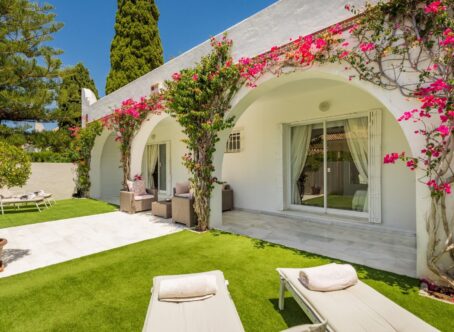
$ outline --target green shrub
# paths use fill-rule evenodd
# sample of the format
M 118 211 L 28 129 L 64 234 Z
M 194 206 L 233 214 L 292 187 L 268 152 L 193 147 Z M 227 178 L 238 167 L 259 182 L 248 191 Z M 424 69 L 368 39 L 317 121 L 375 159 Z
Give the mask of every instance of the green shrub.
M 6 187 L 21 186 L 25 185 L 31 173 L 31 165 L 30 158 L 25 151 L 20 148 L 14 146 L 4 141 L 0 140 L 0 188 Z
M 39 152 L 31 152 L 27 154 L 30 156 L 32 162 L 42 162 L 61 163 L 72 162 L 72 161 L 68 154 L 64 153 L 59 153 L 51 151 L 41 151 Z

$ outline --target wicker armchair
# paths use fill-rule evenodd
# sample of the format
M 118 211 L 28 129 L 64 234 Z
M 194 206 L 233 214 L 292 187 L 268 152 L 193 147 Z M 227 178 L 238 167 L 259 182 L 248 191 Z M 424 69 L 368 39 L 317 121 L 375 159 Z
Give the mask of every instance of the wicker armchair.
M 194 198 L 192 194 L 189 189 L 189 182 L 182 183 L 176 183 L 176 187 L 173 188 L 172 207 L 172 218 L 174 222 L 184 224 L 189 227 L 193 227 L 197 224 L 197 220 L 193 205 L 194 205 Z
M 158 195 L 158 189 L 146 189 L 146 194 L 136 194 L 133 190 L 125 191 L 120 191 L 120 211 L 130 213 L 134 213 L 144 211 L 151 210 L 152 202 L 157 201 Z

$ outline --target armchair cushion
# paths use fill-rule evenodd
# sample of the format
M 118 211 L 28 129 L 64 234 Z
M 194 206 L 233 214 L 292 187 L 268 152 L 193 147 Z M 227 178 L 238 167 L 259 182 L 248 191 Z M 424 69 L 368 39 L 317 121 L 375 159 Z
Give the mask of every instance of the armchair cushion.
M 142 180 L 135 180 L 133 184 L 133 191 L 136 197 L 137 196 L 145 195 L 147 194 L 144 181 Z
M 190 189 L 189 182 L 182 182 L 178 183 L 178 181 L 175 186 L 175 195 L 186 194 L 190 192 Z

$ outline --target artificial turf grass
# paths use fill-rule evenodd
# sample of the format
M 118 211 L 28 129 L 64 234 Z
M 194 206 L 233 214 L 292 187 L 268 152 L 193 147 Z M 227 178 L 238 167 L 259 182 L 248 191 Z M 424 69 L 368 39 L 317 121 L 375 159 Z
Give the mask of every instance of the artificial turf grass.
M 0 299 L 2 306 L 0 313 L 0 331 L 138 331 L 142 329 L 149 301 L 153 277 L 157 275 L 191 273 L 220 269 L 229 281 L 229 289 L 246 331 L 279 331 L 287 327 L 309 322 L 293 299 L 287 296 L 285 311 L 277 310 L 279 279 L 275 267 L 303 267 L 319 265 L 333 261 L 328 258 L 241 236 L 214 231 L 202 234 L 185 231 L 178 233 L 146 241 L 18 275 L 0 279 Z M 443 331 L 454 331 L 454 306 L 418 296 L 418 280 L 361 266 L 355 266 L 362 280 L 397 303 Z
M 58 200 L 55 204 L 48 208 L 41 206 L 41 212 L 38 211 L 35 206 L 30 205 L 27 207 L 25 206 L 18 209 L 12 206 L 6 207 L 4 215 L 0 215 L 0 229 L 2 228 L 18 226 L 37 223 L 57 220 L 77 217 L 117 211 L 117 207 L 108 203 L 91 199 L 68 199 L 64 200 Z

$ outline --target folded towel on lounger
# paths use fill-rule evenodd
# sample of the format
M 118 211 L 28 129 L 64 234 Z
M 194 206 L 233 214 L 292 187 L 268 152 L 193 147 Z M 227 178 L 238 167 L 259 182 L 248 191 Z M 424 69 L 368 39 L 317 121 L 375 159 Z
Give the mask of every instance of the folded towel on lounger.
M 358 279 L 355 269 L 349 264 L 339 264 L 334 263 L 316 267 L 302 269 L 299 275 L 299 279 L 304 286 L 310 290 L 317 291 L 332 291 L 344 289 L 354 285 L 357 283 Z
M 181 302 L 201 300 L 212 296 L 216 294 L 217 290 L 216 277 L 213 275 L 200 275 L 196 276 L 192 276 L 171 278 L 162 280 L 159 287 L 158 294 L 158 298 L 160 301 L 175 302 Z

